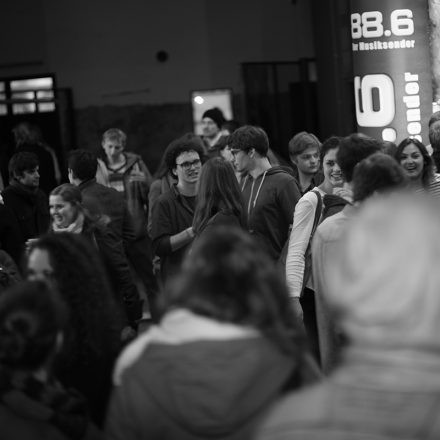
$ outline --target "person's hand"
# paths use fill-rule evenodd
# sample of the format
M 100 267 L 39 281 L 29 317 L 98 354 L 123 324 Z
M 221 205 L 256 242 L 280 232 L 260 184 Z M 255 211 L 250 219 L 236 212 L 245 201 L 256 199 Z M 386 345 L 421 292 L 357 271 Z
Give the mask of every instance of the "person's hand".
M 342 187 L 335 187 L 333 190 L 333 194 L 343 198 L 349 202 L 350 203 L 352 203 L 353 199 L 353 195 L 352 190 L 344 186 Z

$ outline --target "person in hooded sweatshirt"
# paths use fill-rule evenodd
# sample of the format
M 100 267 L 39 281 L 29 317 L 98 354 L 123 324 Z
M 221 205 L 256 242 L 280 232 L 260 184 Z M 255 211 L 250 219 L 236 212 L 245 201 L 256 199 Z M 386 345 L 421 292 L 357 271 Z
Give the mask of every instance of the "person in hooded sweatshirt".
M 249 231 L 257 240 L 261 246 L 275 262 L 279 259 L 282 250 L 288 238 L 289 228 L 292 223 L 295 206 L 301 195 L 297 182 L 291 174 L 280 166 L 272 166 L 268 158 L 269 142 L 266 132 L 260 127 L 247 125 L 239 128 L 230 135 L 229 141 L 234 157 L 234 163 L 237 173 L 248 173 L 240 182 L 247 214 Z
M 183 269 L 165 293 L 165 313 L 159 325 L 152 328 L 129 345 L 118 360 L 114 373 L 114 390 L 106 420 L 106 432 L 108 440 L 163 439 L 198 440 L 204 439 L 243 440 L 252 438 L 258 421 L 271 403 L 286 389 L 290 389 L 313 378 L 313 365 L 304 353 L 303 337 L 289 306 L 286 288 L 276 269 L 254 239 L 242 230 L 232 227 L 220 226 L 199 239 L 184 260 Z

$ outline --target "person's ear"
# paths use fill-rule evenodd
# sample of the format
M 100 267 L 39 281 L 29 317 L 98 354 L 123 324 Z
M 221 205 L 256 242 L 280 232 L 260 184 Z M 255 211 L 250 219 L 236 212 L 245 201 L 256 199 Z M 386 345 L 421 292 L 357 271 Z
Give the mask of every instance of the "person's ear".
M 248 153 L 250 158 L 254 158 L 255 156 L 255 148 L 251 148 Z
M 176 178 L 177 176 L 177 168 L 176 167 L 172 169 L 172 173 Z

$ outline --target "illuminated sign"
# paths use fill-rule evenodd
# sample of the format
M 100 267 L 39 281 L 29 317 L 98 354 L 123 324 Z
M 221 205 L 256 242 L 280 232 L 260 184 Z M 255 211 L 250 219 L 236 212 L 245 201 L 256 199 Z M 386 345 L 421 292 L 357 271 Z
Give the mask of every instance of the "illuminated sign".
M 424 143 L 428 143 L 427 123 L 432 111 L 432 92 L 429 45 L 429 30 L 428 5 L 426 0 L 351 0 L 351 31 L 354 77 L 354 85 L 356 116 L 359 131 L 379 139 L 398 142 L 407 137 L 416 137 Z

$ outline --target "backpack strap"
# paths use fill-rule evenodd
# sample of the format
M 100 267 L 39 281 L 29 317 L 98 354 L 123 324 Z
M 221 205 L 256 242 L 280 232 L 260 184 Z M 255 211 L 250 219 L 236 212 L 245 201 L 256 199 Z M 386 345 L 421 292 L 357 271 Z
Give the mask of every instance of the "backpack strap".
M 304 291 L 308 280 L 311 274 L 311 246 L 313 237 L 318 225 L 321 218 L 323 201 L 322 203 L 322 197 L 318 190 L 311 190 L 316 194 L 317 198 L 317 203 L 313 225 L 308 244 L 305 252 L 304 259 L 305 264 L 304 265 L 303 282 L 301 292 L 301 298 L 304 294 Z
M 319 191 L 315 190 L 311 191 L 316 194 L 317 198 L 317 208 L 316 206 L 314 221 L 309 242 L 310 244 L 313 237 L 318 225 L 321 218 L 322 213 L 323 205 L 322 197 Z

